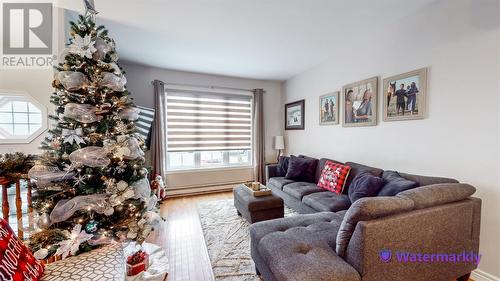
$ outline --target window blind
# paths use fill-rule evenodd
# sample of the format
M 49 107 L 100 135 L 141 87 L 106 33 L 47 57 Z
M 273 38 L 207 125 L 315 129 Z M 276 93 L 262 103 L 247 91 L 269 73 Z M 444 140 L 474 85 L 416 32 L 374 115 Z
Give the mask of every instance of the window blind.
M 146 145 L 148 149 L 150 148 L 151 138 L 151 129 L 154 119 L 155 111 L 154 109 L 140 106 L 135 106 L 140 109 L 139 117 L 136 122 L 136 124 L 137 132 L 144 138 L 145 142 Z
M 167 146 L 167 151 L 171 152 L 184 151 L 201 151 L 240 150 L 251 149 L 252 137 L 252 105 L 251 96 L 208 93 L 177 90 L 167 90 L 167 133 L 168 137 Z

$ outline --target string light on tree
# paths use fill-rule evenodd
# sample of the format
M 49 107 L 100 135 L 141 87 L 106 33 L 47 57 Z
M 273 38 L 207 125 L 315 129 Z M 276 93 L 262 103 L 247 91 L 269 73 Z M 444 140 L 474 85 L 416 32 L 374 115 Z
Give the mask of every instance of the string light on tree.
M 97 26 L 95 22 L 96 10 L 91 0 L 85 0 L 87 12 L 75 22 L 70 22 L 70 41 L 68 47 L 64 50 L 56 67 L 57 72 L 52 84 L 55 89 L 50 100 L 56 106 L 55 113 L 50 117 L 55 121 L 55 125 L 40 146 L 45 151 L 29 175 L 36 183 L 33 196 L 33 207 L 39 215 L 36 222 L 42 230 L 30 237 L 29 245 L 38 258 L 47 258 L 56 255 L 68 256 L 91 250 L 105 243 L 116 241 L 134 240 L 142 244 L 158 219 L 157 208 L 156 199 L 150 192 L 143 160 L 144 152 L 140 149 L 145 141 L 135 132 L 134 115 L 128 114 L 136 111 L 126 85 L 126 80 L 118 63 L 115 43 L 103 26 Z

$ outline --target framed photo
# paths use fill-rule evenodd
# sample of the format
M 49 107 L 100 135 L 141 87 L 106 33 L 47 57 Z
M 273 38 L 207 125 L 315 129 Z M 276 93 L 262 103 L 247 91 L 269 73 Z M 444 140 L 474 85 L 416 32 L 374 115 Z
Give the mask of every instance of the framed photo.
M 304 130 L 305 118 L 305 100 L 302 100 L 294 102 L 286 104 L 285 105 L 285 130 Z
M 338 110 L 339 96 L 340 92 L 337 91 L 332 93 L 326 94 L 319 97 L 319 115 L 320 125 L 332 125 L 339 123 L 338 117 L 339 119 Z
M 378 77 L 374 77 L 372 78 L 349 84 L 343 87 L 342 91 L 343 113 L 342 124 L 344 127 L 373 126 L 377 124 L 377 108 L 378 86 Z
M 427 68 L 423 68 L 416 70 L 390 77 L 383 79 L 383 89 L 385 92 L 383 102 L 383 120 L 386 121 L 411 120 L 424 118 L 426 107 L 427 83 Z

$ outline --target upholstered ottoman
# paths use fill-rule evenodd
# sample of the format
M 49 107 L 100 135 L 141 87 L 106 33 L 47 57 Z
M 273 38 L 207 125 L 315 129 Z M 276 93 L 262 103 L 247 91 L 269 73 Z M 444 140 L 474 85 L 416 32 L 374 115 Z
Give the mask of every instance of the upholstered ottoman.
M 234 201 L 234 206 L 236 207 L 238 214 L 244 218 L 250 223 L 279 218 L 284 218 L 284 203 L 282 198 L 272 195 L 268 195 L 259 197 L 255 197 L 248 188 L 242 185 L 238 185 L 233 189 Z

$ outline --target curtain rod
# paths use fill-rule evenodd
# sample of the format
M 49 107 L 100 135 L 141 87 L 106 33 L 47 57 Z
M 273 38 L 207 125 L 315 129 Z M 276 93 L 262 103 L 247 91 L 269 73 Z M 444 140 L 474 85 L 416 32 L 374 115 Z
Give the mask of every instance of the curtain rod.
M 158 80 L 159 81 L 164 84 L 167 85 L 181 86 L 196 87 L 212 89 L 221 89 L 236 90 L 252 92 L 254 91 L 250 89 L 237 88 L 229 87 L 216 86 L 208 85 L 186 84 L 174 83 L 165 82 Z M 154 83 L 154 81 L 150 82 L 153 83 Z

